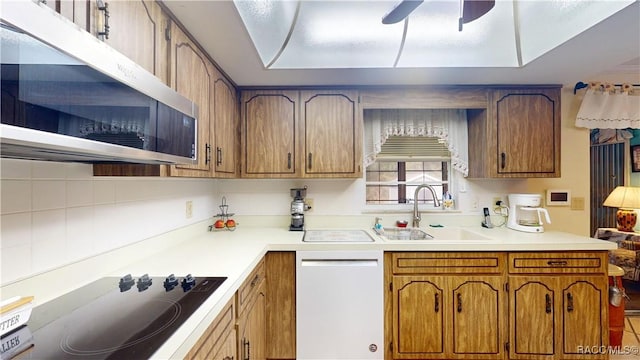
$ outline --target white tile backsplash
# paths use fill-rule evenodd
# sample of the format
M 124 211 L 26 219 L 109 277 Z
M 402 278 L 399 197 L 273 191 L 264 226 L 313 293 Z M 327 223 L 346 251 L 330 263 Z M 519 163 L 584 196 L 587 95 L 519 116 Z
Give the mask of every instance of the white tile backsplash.
M 32 188 L 30 180 L 3 180 L 0 188 L 1 198 L 1 214 L 7 214 L 30 211 L 32 207 Z
M 94 182 L 90 180 L 75 180 L 66 182 L 66 207 L 76 207 L 89 206 L 94 204 Z
M 38 272 L 47 270 L 68 262 L 66 231 L 66 209 L 55 209 L 57 210 L 37 211 L 32 213 L 32 271 Z
M 62 266 L 208 219 L 216 213 L 219 203 L 215 183 L 212 179 L 93 177 L 92 166 L 87 164 L 63 163 L 0 159 L 1 179 L 0 187 L 1 193 L 1 271 L 0 280 L 2 285 Z M 193 216 L 188 220 L 185 215 L 185 205 L 188 200 L 193 201 Z
M 66 206 L 66 180 L 44 180 L 36 179 L 31 181 L 32 187 L 32 210 L 37 211 L 57 209 L 64 209 Z
M 164 178 L 146 177 L 93 177 L 91 165 L 0 159 L 2 198 L 0 213 L 2 224 L 2 273 L 0 278 L 2 285 L 58 267 L 212 218 L 218 211 L 222 196 L 226 197 L 229 211 L 241 216 L 263 215 L 272 216 L 290 216 L 290 189 L 308 186 L 307 197 L 314 199 L 314 209 L 307 215 L 324 217 L 371 214 L 364 204 L 365 184 L 363 179 L 217 179 Z M 463 213 L 479 213 L 483 206 L 488 206 L 493 196 L 526 190 L 526 184 L 520 180 L 506 181 L 499 180 L 473 181 L 459 180 L 460 185 L 465 191 L 459 199 Z M 187 201 L 193 201 L 193 216 L 187 220 L 185 210 Z M 13 259 L 18 255 L 25 261 L 19 262 Z

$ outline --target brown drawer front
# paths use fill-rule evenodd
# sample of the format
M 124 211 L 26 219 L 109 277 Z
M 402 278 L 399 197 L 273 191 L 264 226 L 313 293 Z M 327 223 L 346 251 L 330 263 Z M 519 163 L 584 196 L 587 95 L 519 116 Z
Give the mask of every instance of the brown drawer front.
M 505 260 L 505 255 L 498 253 L 493 254 L 489 253 L 394 253 L 392 256 L 393 274 L 402 274 L 465 273 L 502 273 L 504 268 Z
M 235 330 L 235 311 L 234 306 L 235 298 L 232 298 L 212 323 L 187 355 L 186 359 L 210 359 L 212 355 L 217 353 L 222 347 L 227 336 L 226 335 Z
M 240 314 L 250 301 L 249 301 L 254 294 L 256 290 L 265 278 L 265 263 L 263 258 L 254 269 L 245 281 L 241 286 L 238 291 L 238 308 Z
M 509 253 L 509 273 L 557 273 L 561 274 L 572 273 L 606 273 L 607 260 L 606 257 L 606 252 L 601 253 L 566 253 L 558 254 L 542 253 L 520 254 Z

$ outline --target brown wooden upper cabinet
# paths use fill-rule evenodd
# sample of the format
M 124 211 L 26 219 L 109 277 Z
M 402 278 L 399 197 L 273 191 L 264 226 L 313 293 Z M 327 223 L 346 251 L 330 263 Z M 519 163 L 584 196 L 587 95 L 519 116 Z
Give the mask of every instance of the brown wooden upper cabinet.
M 168 175 L 177 176 L 210 177 L 213 170 L 210 128 L 211 110 L 210 104 L 212 103 L 214 78 L 213 70 L 204 54 L 200 51 L 196 45 L 175 23 L 171 30 L 171 87 L 184 96 L 195 102 L 198 106 L 197 126 L 198 130 L 197 139 L 197 165 L 171 165 Z
M 497 88 L 488 93 L 488 109 L 473 109 L 468 111 L 470 177 L 515 178 L 560 177 L 560 87 L 532 87 L 528 88 Z
M 358 103 L 357 91 L 307 90 L 302 91 L 292 90 L 252 90 L 243 92 L 241 109 L 242 115 L 242 177 L 277 178 L 314 177 L 323 178 L 338 177 L 345 178 L 362 176 L 362 118 Z
M 169 42 L 166 31 L 168 24 L 168 17 L 155 1 L 145 0 L 136 0 L 134 1 L 105 1 L 106 9 L 98 7 L 97 1 L 87 1 L 90 5 L 89 17 L 90 21 L 90 27 L 89 31 L 148 71 L 156 76 L 165 83 L 169 84 L 168 62 L 168 50 Z M 77 0 L 72 0 L 73 4 L 82 2 Z M 109 15 L 105 22 L 105 10 Z M 105 29 L 105 24 L 108 24 L 108 29 Z M 63 0 L 61 4 L 69 1 Z
M 214 97 L 213 106 L 213 123 L 212 142 L 215 146 L 213 160 L 215 163 L 215 173 L 216 177 L 237 177 L 239 169 L 238 163 L 239 143 L 239 119 L 236 89 L 220 72 L 213 68 L 214 77 L 213 84 Z
M 303 176 L 308 177 L 360 177 L 362 173 L 362 126 L 361 112 L 358 105 L 358 95 L 356 91 L 328 91 L 302 91 L 300 105 L 301 109 L 302 127 L 304 131 L 304 137 Z
M 241 105 L 241 149 L 242 177 L 254 177 L 261 178 L 268 177 L 279 178 L 296 177 L 301 175 L 296 156 L 299 151 L 299 139 L 296 131 L 299 126 L 298 91 L 265 90 L 263 91 L 243 91 Z

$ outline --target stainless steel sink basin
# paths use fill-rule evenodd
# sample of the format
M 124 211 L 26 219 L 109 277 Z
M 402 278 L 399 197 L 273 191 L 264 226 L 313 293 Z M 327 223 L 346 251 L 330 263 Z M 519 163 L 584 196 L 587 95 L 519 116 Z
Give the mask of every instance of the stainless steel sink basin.
M 383 228 L 384 232 L 385 233 L 379 234 L 388 240 L 424 240 L 433 239 L 433 236 L 420 229 L 416 228 Z
M 418 228 L 383 228 L 384 232 L 379 234 L 386 240 L 423 240 L 446 241 L 472 241 L 474 242 L 491 241 L 491 239 L 471 231 L 453 227 L 455 228 L 431 228 L 428 233 Z

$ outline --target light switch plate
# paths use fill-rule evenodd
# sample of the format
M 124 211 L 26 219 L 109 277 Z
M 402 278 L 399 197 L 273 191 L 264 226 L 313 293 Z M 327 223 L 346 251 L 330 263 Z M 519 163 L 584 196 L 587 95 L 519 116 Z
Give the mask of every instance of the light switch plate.
M 571 204 L 570 206 L 571 210 L 584 210 L 585 204 L 585 198 L 583 197 L 572 197 L 571 200 Z

